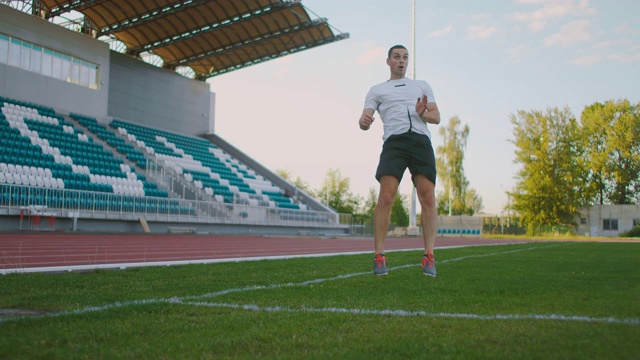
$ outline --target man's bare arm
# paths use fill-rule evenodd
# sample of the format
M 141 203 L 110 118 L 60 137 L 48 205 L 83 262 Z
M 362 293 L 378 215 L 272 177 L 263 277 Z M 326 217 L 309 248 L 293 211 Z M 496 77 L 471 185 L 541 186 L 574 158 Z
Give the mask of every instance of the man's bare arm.
M 367 108 L 365 109 L 364 109 L 361 116 L 359 120 L 359 125 L 362 130 L 368 130 L 373 122 L 374 122 L 375 118 L 373 116 L 375 111 L 376 110 Z
M 418 98 L 416 104 L 416 111 L 419 115 L 423 121 L 433 124 L 440 124 L 440 115 L 439 110 L 436 103 L 432 102 L 433 103 L 427 103 L 427 97 L 423 96 L 422 98 Z
M 440 117 L 440 113 L 438 107 L 436 103 L 428 103 L 427 106 L 427 111 L 424 112 L 421 117 L 425 122 L 432 124 L 439 124 L 441 120 Z

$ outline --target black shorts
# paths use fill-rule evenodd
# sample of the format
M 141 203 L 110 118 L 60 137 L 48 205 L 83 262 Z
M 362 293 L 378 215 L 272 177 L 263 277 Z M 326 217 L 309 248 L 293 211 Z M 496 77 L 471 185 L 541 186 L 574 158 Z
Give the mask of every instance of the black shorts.
M 376 174 L 376 178 L 379 182 L 382 175 L 390 175 L 395 176 L 401 182 L 405 170 L 409 168 L 412 178 L 419 174 L 426 176 L 435 186 L 436 182 L 436 163 L 433 148 L 429 137 L 425 135 L 413 132 L 407 132 L 407 133 L 391 136 L 384 142 Z

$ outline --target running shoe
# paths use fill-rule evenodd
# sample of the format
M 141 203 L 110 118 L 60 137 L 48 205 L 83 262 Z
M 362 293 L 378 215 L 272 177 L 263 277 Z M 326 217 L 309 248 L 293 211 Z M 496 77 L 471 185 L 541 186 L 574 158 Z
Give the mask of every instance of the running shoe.
M 435 277 L 436 275 L 435 260 L 433 254 L 434 253 L 429 252 L 428 253 L 423 255 L 421 265 L 423 269 L 423 275 L 428 276 Z
M 375 254 L 373 262 L 373 271 L 374 275 L 379 276 L 387 275 L 388 273 L 387 267 L 386 264 L 386 258 L 384 254 L 380 253 L 376 254 Z

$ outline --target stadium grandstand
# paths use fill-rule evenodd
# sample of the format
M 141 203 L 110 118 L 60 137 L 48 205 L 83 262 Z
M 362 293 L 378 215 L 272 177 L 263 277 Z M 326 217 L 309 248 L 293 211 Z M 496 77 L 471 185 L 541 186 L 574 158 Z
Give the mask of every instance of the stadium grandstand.
M 33 0 L 29 1 L 0 1 L 0 230 L 75 231 L 150 233 L 185 232 L 215 234 L 341 235 L 350 234 L 350 218 L 327 207 L 229 143 L 215 131 L 215 96 L 206 80 L 211 77 L 348 38 L 297 0 L 233 0 L 112 0 Z

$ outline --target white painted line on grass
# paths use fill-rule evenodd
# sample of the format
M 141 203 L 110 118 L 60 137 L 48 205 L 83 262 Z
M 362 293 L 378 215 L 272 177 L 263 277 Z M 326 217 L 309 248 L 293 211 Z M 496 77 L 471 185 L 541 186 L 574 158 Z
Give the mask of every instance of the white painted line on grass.
M 261 311 L 265 312 L 310 313 L 334 313 L 360 315 L 372 315 L 406 317 L 457 318 L 483 320 L 552 320 L 582 322 L 597 323 L 595 322 L 610 323 L 632 325 L 640 325 L 640 318 L 595 317 L 554 314 L 499 314 L 489 315 L 462 313 L 437 313 L 421 311 L 394 310 L 390 309 L 382 310 L 338 308 L 334 307 L 326 308 L 312 308 L 303 306 L 299 308 L 292 308 L 276 306 L 261 307 L 257 305 L 249 304 L 236 304 L 204 302 L 186 302 L 179 299 L 169 299 L 168 303 L 187 305 L 239 309 L 259 312 Z
M 303 286 L 364 275 L 371 275 L 371 271 L 346 274 L 327 278 L 321 278 L 295 283 L 276 284 L 265 286 L 251 286 L 240 288 L 232 288 L 196 296 L 174 297 L 166 299 L 155 298 L 117 302 L 101 306 L 92 306 L 40 316 L 56 316 L 73 315 L 103 311 L 131 306 L 164 303 L 185 305 L 240 309 L 253 311 L 280 312 L 338 313 L 360 315 L 380 315 L 404 317 L 419 316 L 426 317 L 461 318 L 483 320 L 557 320 L 561 321 L 594 322 L 635 325 L 640 325 L 640 318 L 633 318 L 597 317 L 553 314 L 497 314 L 491 315 L 460 313 L 436 313 L 421 311 L 395 310 L 353 309 L 332 307 L 328 308 L 313 308 L 302 306 L 298 308 L 291 308 L 276 306 L 261 307 L 253 304 L 235 304 L 211 302 L 191 301 L 196 299 L 217 297 L 233 293 L 260 290 L 276 289 L 286 287 Z M 483 254 L 465 256 L 436 262 L 440 264 L 468 259 L 500 255 L 566 245 L 565 243 Z M 0 319 L 0 323 L 13 320 L 32 319 L 38 316 L 22 316 Z M 409 264 L 390 268 L 390 270 L 395 270 L 416 266 L 420 264 Z
M 422 311 L 415 311 L 387 309 L 383 310 L 367 309 L 355 309 L 331 307 L 327 308 L 315 308 L 302 306 L 298 308 L 292 308 L 277 306 L 269 306 L 263 307 L 252 304 L 236 304 L 211 302 L 185 301 L 181 298 L 174 297 L 167 299 L 149 299 L 118 302 L 102 306 L 94 306 L 57 313 L 34 316 L 25 316 L 0 319 L 0 323 L 13 320 L 30 319 L 42 316 L 52 317 L 53 316 L 76 315 L 94 312 L 99 312 L 117 308 L 140 305 L 158 304 L 162 303 L 191 306 L 199 306 L 221 308 L 240 309 L 249 311 L 262 312 L 311 313 L 331 313 L 361 315 L 409 317 L 455 318 L 481 320 L 526 320 L 559 321 L 622 324 L 636 326 L 640 325 L 640 318 L 591 317 L 587 316 L 552 314 L 498 314 L 490 315 L 463 313 L 438 313 Z
M 278 284 L 255 286 L 251 286 L 239 288 L 232 288 L 205 294 L 183 297 L 183 299 L 189 299 L 208 298 L 226 295 L 230 293 L 234 293 L 259 290 L 268 290 L 286 287 L 303 286 L 329 281 L 338 280 L 364 275 L 372 275 L 371 271 L 362 272 L 340 275 L 328 278 L 322 278 L 296 283 L 290 283 Z M 542 246 L 498 252 L 483 254 L 465 256 L 441 261 L 436 260 L 436 264 L 441 264 L 473 258 L 479 258 L 498 255 L 514 253 L 533 250 L 560 246 L 570 244 L 568 243 L 564 244 L 558 244 Z M 414 264 L 410 264 L 392 267 L 389 268 L 389 271 L 399 270 L 405 268 L 419 266 L 419 262 Z

